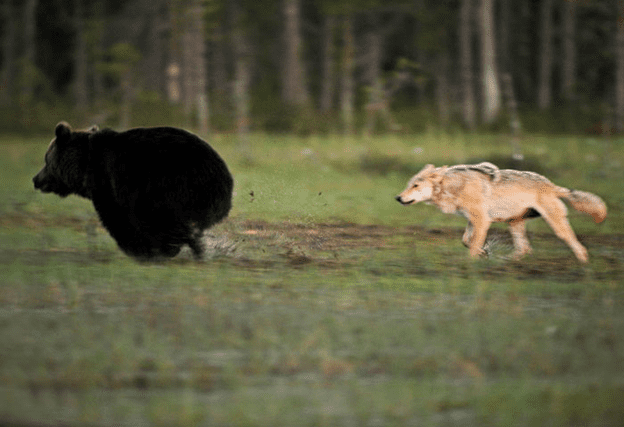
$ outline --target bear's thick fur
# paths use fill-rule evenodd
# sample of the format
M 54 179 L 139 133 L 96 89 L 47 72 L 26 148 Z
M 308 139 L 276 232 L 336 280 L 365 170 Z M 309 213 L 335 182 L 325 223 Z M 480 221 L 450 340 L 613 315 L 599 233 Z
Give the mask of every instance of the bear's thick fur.
M 200 138 L 186 131 L 171 127 L 137 128 L 122 132 L 94 127 L 86 131 L 73 131 L 67 123 L 61 121 L 55 129 L 56 137 L 52 141 L 45 155 L 45 166 L 33 179 L 35 188 L 45 193 L 52 192 L 62 197 L 72 194 L 77 194 L 92 201 L 103 225 L 126 254 L 141 260 L 150 260 L 176 256 L 184 244 L 189 245 L 196 257 L 200 259 L 204 250 L 202 242 L 203 231 L 227 217 L 231 207 L 233 179 L 225 163 L 215 150 Z

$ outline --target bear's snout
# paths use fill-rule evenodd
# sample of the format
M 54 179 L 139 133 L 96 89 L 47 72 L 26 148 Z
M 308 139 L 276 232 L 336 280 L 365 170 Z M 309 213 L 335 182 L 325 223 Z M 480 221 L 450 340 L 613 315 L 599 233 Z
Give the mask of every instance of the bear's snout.
M 32 180 L 34 185 L 34 188 L 38 190 L 43 190 L 44 182 L 43 178 L 41 176 L 41 172 L 34 176 Z
M 44 193 L 54 193 L 62 197 L 65 197 L 71 193 L 71 191 L 67 186 L 63 185 L 55 179 L 50 179 L 50 176 L 44 173 L 43 170 L 33 177 L 34 188 Z

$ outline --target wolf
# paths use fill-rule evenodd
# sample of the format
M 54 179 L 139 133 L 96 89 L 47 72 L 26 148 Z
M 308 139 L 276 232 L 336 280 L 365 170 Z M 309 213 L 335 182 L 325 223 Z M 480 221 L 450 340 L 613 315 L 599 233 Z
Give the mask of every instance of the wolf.
M 533 172 L 507 169 L 502 170 L 492 163 L 485 162 L 473 165 L 460 165 L 436 167 L 432 164 L 428 164 L 419 172 L 411 178 L 405 190 L 394 198 L 404 206 L 422 202 L 435 205 L 443 212 L 460 214 L 469 221 L 462 238 L 463 244 L 469 248 L 471 256 L 475 257 L 486 254 L 484 245 L 489 227 L 494 222 L 505 222 L 509 224 L 515 250 L 512 257 L 518 259 L 532 251 L 526 235 L 525 223 L 527 219 L 542 217 L 550 226 L 559 238 L 568 244 L 580 262 L 586 263 L 588 259 L 587 250 L 578 240 L 567 219 L 567 209 L 561 199 L 565 199 L 577 210 L 591 215 L 596 223 L 604 221 L 607 215 L 606 203 L 598 196 L 588 192 L 568 189 L 556 185 L 543 176 Z

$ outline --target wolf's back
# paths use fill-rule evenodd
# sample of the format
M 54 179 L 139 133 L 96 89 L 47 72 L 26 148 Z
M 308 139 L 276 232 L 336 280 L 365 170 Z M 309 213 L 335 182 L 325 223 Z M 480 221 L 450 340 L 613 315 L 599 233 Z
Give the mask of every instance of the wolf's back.
M 572 190 L 561 188 L 560 196 L 568 200 L 574 209 L 588 214 L 593 217 L 594 221 L 597 223 L 603 222 L 607 215 L 607 208 L 605 202 L 598 196 L 592 193 L 576 190 Z

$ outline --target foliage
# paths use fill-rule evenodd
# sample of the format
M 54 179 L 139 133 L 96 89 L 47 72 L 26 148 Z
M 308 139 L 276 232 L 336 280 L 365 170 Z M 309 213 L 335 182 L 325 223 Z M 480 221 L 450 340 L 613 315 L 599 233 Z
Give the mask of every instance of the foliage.
M 91 108 L 84 116 L 103 115 L 101 98 L 115 90 L 120 74 L 129 67 L 139 76 L 149 69 L 161 78 L 147 77 L 148 82 L 134 81 L 132 89 L 136 95 L 145 90 L 158 91 L 165 97 L 166 85 L 165 68 L 171 62 L 180 60 L 179 32 L 184 10 L 192 1 L 100 0 L 86 6 L 84 27 L 73 25 L 74 2 L 67 0 L 51 2 L 38 2 L 37 48 L 35 62 L 27 64 L 20 59 L 25 47 L 19 43 L 19 31 L 14 34 L 15 57 L 21 70 L 15 74 L 11 118 L 17 116 L 17 120 L 2 119 L 0 123 L 4 132 L 18 127 L 17 122 L 25 132 L 37 125 L 38 109 L 42 103 L 52 109 L 61 104 L 63 109 L 71 112 L 76 63 L 75 47 L 76 28 L 85 28 Z M 452 102 L 456 108 L 461 79 L 458 68 L 457 14 L 460 2 L 452 0 L 394 1 L 362 0 L 345 2 L 320 0 L 303 3 L 302 53 L 308 78 L 306 83 L 314 99 L 318 98 L 323 74 L 319 72 L 323 58 L 321 30 L 326 15 L 351 16 L 357 49 L 356 94 L 360 99 L 355 108 L 362 114 L 364 85 L 362 69 L 366 63 L 365 36 L 371 31 L 383 31 L 382 72 L 387 75 L 396 72 L 402 59 L 419 66 L 409 68 L 415 78 L 393 100 L 392 111 L 407 118 L 410 112 L 434 107 L 437 56 L 444 54 L 452 58 L 447 80 L 451 84 Z M 608 0 L 599 2 L 577 2 L 577 31 L 575 40 L 577 72 L 574 104 L 560 106 L 560 73 L 553 73 L 554 108 L 550 111 L 535 112 L 537 70 L 539 56 L 537 38 L 540 8 L 537 2 L 508 2 L 510 21 L 506 27 L 510 38 L 506 54 L 509 58 L 517 100 L 529 118 L 523 127 L 531 132 L 581 132 L 601 121 L 612 121 L 611 107 L 616 63 L 614 36 L 616 31 L 617 1 Z M 282 103 L 280 77 L 284 70 L 283 1 L 260 2 L 243 0 L 239 2 L 250 43 L 248 58 L 253 69 L 251 85 L 253 122 L 258 130 L 299 131 L 302 135 L 337 128 L 337 92 L 333 97 L 333 111 L 325 115 L 318 112 L 314 100 L 301 112 L 292 112 Z M 224 53 L 222 75 L 227 75 L 227 97 L 232 97 L 232 4 L 221 0 L 199 0 L 204 9 L 209 53 L 217 47 Z M 232 129 L 235 121 L 226 102 L 219 102 L 209 106 L 217 128 Z M 36 90 L 30 95 L 33 99 L 18 99 L 20 85 L 34 83 Z M 400 122 L 406 127 L 415 130 L 423 129 L 420 115 Z M 15 3 L 12 17 L 1 17 L 23 24 L 22 10 Z M 94 73 L 103 71 L 108 75 L 103 88 L 96 88 Z M 333 39 L 336 56 L 344 44 L 337 29 Z M 208 58 L 208 80 L 217 73 L 211 52 Z M 119 100 L 107 105 L 111 117 L 119 115 Z M 460 125 L 461 121 L 456 113 L 447 126 L 451 129 Z M 223 93 L 224 89 L 211 87 L 208 99 L 215 99 L 215 92 Z M 3 51 L 0 64 L 4 67 L 11 56 Z M 561 4 L 556 4 L 555 19 L 561 19 Z M 560 120 L 559 109 L 567 110 L 565 120 Z M 11 35 L 3 32 L 0 36 L 5 43 Z M 555 34 L 556 44 L 563 36 Z M 475 78 L 474 84 L 477 88 L 480 80 Z M 507 125 L 498 122 L 497 129 Z M 589 122 L 588 126 L 574 125 Z

